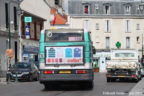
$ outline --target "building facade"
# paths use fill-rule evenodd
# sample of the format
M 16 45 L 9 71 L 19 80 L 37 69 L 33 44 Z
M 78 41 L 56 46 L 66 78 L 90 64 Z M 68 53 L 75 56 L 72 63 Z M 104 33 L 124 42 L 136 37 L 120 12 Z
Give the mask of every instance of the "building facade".
M 8 57 L 6 53 L 6 50 L 10 48 L 13 49 L 14 53 L 14 58 L 13 56 L 11 64 L 12 63 L 17 62 L 19 58 L 18 50 L 19 48 L 19 41 L 18 24 L 18 19 L 17 12 L 18 2 L 10 0 L 0 0 L 0 45 L 1 43 L 0 48 L 0 71 L 6 71 L 8 67 Z M 10 35 L 10 39 L 9 38 Z M 10 31 L 10 34 L 9 33 Z
M 38 63 L 39 61 L 38 62 L 39 47 L 40 33 L 44 26 L 44 21 L 46 21 L 46 20 L 40 17 L 33 14 L 29 13 L 25 11 L 24 11 L 22 16 L 21 19 L 21 47 L 22 53 L 20 54 L 21 56 L 21 61 L 24 62 L 31 62 L 31 60 L 34 62 Z M 27 17 L 31 17 L 32 18 L 32 22 L 25 22 L 25 18 Z
M 123 49 L 135 49 L 139 51 L 139 55 L 141 58 L 142 54 L 142 42 L 144 31 L 144 25 L 143 27 L 144 21 L 144 5 L 143 0 L 67 0 L 68 6 L 68 13 L 70 17 L 70 28 L 82 28 L 83 30 L 83 22 L 86 20 L 88 20 L 90 25 L 90 30 L 93 43 L 93 44 L 97 50 L 97 52 L 106 51 L 106 52 L 112 50 L 110 49 L 115 49 L 117 48 L 116 44 L 118 41 L 121 45 L 120 48 Z

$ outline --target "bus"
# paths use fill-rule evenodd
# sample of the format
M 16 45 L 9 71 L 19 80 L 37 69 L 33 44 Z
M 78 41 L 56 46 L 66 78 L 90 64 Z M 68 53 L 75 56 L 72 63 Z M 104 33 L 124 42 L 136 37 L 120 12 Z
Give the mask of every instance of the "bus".
M 40 48 L 39 52 L 40 57 L 39 68 L 39 80 L 41 84 L 44 84 L 44 87 L 47 88 L 47 87 L 57 85 L 57 82 L 61 83 L 64 82 L 68 82 L 73 83 L 80 84 L 80 86 L 85 86 L 88 88 L 93 88 L 94 71 L 93 70 L 93 60 L 92 45 L 89 32 L 84 32 L 84 30 L 78 29 L 50 29 L 48 30 L 43 30 L 41 31 L 40 42 Z

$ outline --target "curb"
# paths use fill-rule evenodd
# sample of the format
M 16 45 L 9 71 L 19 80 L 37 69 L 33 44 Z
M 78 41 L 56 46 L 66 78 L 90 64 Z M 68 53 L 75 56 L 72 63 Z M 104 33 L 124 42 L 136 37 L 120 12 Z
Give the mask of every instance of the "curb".
M 144 78 L 136 84 L 136 87 L 135 85 L 129 93 L 129 96 L 144 96 L 144 85 L 143 87 L 144 83 Z

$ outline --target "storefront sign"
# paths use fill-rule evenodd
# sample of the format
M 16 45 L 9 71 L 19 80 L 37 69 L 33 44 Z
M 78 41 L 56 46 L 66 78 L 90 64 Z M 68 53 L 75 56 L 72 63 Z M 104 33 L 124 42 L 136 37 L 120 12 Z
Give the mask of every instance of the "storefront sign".
M 38 54 L 39 50 L 39 47 L 31 46 L 24 46 L 24 53 L 33 53 Z

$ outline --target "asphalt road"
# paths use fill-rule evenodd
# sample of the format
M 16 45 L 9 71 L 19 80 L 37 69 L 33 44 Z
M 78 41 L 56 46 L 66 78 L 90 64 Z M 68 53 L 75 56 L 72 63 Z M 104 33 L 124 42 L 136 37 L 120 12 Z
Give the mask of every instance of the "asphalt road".
M 136 83 L 127 81 L 118 81 L 110 83 L 107 83 L 105 78 L 105 74 L 101 73 L 95 73 L 94 87 L 93 90 L 89 90 L 84 88 L 82 88 L 76 85 L 64 85 L 51 88 L 47 89 L 44 89 L 44 86 L 40 84 L 38 83 L 40 82 L 19 82 L 17 83 L 13 82 L 7 85 L 0 85 L 0 96 L 127 96 L 129 91 L 136 85 Z

